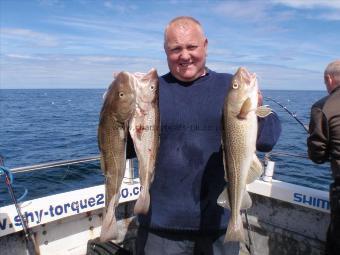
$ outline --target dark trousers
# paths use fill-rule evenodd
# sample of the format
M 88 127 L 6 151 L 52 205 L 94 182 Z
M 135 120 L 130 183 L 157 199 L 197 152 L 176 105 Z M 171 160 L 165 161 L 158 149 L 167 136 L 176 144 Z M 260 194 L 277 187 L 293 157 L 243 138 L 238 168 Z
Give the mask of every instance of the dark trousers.
M 337 226 L 337 228 L 334 228 L 334 225 L 331 224 L 328 229 L 327 236 L 326 246 L 326 250 L 325 255 L 338 255 L 340 252 L 340 225 Z
M 212 235 L 183 234 L 181 233 L 172 233 L 156 231 L 149 231 L 144 228 L 139 228 L 138 232 L 136 245 L 137 255 L 238 255 L 239 253 L 240 247 L 238 242 L 231 242 L 223 243 L 225 233 L 220 233 Z
M 330 218 L 330 223 L 327 234 L 326 247 L 326 255 L 336 255 L 340 254 L 340 182 L 339 178 L 336 178 L 334 182 L 330 186 L 330 201 L 331 211 L 330 215 L 331 219 Z

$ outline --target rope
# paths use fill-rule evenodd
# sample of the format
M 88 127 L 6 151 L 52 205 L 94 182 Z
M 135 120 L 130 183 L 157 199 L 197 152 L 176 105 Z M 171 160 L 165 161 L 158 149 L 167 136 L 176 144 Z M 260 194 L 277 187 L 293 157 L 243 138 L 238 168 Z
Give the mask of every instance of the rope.
M 8 178 L 5 177 L 5 179 L 7 186 L 10 186 L 14 188 L 23 187 L 24 190 L 23 195 L 22 195 L 16 200 L 19 202 L 23 200 L 26 196 L 28 193 L 28 189 L 20 185 L 13 185 L 14 179 L 14 177 L 12 173 L 9 168 L 8 168 L 4 166 L 0 166 L 0 176 L 3 175 L 7 176 Z
M 7 175 L 9 179 L 9 184 L 12 184 L 13 182 L 13 175 L 10 170 L 11 169 L 6 168 L 8 167 L 0 166 L 0 176 L 3 175 Z

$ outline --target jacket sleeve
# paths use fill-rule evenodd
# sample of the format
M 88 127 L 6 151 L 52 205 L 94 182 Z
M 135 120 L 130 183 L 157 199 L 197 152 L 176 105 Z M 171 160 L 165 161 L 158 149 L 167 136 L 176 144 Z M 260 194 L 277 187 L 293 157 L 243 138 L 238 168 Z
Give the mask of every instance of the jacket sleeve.
M 256 145 L 256 149 L 259 151 L 263 152 L 267 152 L 271 151 L 277 142 L 280 136 L 281 132 L 281 123 L 278 116 L 274 111 L 273 113 L 264 118 L 258 118 L 258 132 Z
M 314 162 L 319 164 L 323 163 L 329 159 L 328 142 L 328 123 L 326 118 L 323 112 L 320 108 L 316 107 L 312 107 L 311 111 L 311 115 L 309 127 L 309 137 L 307 138 L 308 154 L 310 159 Z

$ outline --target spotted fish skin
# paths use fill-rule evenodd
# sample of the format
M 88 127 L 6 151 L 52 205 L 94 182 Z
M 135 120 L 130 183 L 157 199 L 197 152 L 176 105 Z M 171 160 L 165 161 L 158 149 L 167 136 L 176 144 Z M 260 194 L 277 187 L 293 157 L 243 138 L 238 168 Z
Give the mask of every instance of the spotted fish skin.
M 133 80 L 128 72 L 121 72 L 115 75 L 115 79 L 108 88 L 100 114 L 98 129 L 98 144 L 101 156 L 101 167 L 105 176 L 105 193 L 106 199 L 104 217 L 101 230 L 100 239 L 101 242 L 116 239 L 118 234 L 115 210 L 118 205 L 121 185 L 124 176 L 126 163 L 126 143 L 128 131 L 128 124 L 135 112 L 136 96 Z
M 220 195 L 217 202 L 220 205 L 231 210 L 231 213 L 225 238 L 225 242 L 230 241 L 245 241 L 242 219 L 240 210 L 251 207 L 252 201 L 246 189 L 246 184 L 250 183 L 260 176 L 263 170 L 262 165 L 256 155 L 257 121 L 257 116 L 264 117 L 270 113 L 270 108 L 266 109 L 262 112 L 260 111 L 263 107 L 258 108 L 258 87 L 256 75 L 251 73 L 244 67 L 240 67 L 233 76 L 231 85 L 225 98 L 222 121 L 223 130 L 222 135 L 222 143 L 225 174 L 225 180 L 228 182 L 227 187 Z

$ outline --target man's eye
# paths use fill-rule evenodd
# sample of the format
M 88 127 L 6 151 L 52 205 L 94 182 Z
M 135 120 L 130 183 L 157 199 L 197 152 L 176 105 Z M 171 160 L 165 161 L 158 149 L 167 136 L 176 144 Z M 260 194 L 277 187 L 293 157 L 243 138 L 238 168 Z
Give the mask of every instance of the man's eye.
M 174 48 L 170 50 L 172 53 L 177 53 L 181 51 L 181 48 Z
M 190 47 L 189 45 L 188 50 L 194 50 L 199 46 L 193 45 L 191 46 Z

